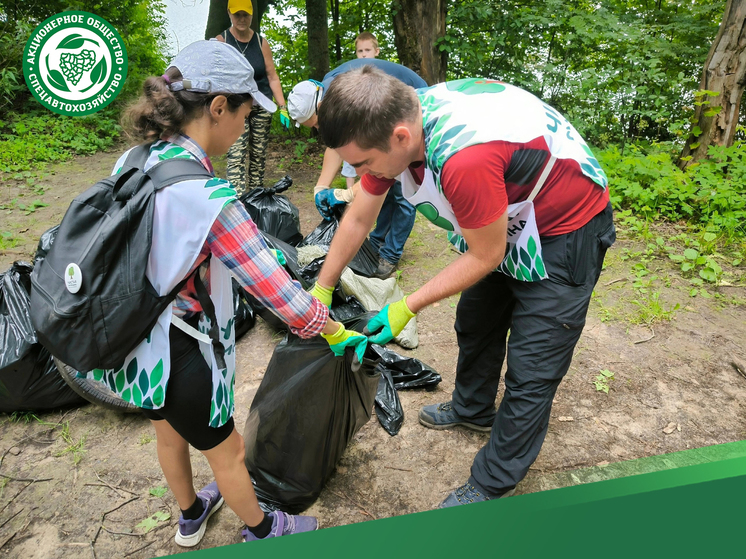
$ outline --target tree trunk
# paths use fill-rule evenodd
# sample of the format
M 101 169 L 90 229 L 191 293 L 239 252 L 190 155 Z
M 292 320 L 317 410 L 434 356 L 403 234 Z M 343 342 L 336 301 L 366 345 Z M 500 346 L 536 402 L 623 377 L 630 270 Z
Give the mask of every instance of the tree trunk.
M 310 68 L 310 77 L 320 81 L 329 70 L 329 52 L 328 35 L 327 0 L 305 0 L 306 9 L 308 36 L 308 60 Z
M 693 162 L 706 156 L 709 145 L 732 146 L 739 119 L 740 105 L 746 83 L 746 0 L 728 0 L 721 25 L 707 57 L 700 84 L 700 90 L 716 92 L 716 96 L 704 95 L 700 100 L 709 102 L 697 106 L 693 120 L 696 124 L 677 163 L 681 170 Z
M 445 35 L 446 19 L 446 8 L 447 0 L 393 0 L 392 6 L 395 43 L 400 62 L 417 73 L 430 85 L 444 81 L 446 77 L 447 53 L 438 49 L 435 41 Z
M 340 0 L 332 0 L 331 4 L 332 10 L 332 17 L 334 29 L 335 39 L 335 61 L 338 65 L 342 58 L 341 50 L 341 38 L 339 33 L 340 13 Z
M 232 25 L 228 14 L 227 8 L 228 0 L 210 0 L 207 23 L 206 24 L 205 39 L 214 38 Z M 251 27 L 255 32 L 260 33 L 260 28 L 261 18 L 273 0 L 252 0 L 254 11 L 252 19 Z

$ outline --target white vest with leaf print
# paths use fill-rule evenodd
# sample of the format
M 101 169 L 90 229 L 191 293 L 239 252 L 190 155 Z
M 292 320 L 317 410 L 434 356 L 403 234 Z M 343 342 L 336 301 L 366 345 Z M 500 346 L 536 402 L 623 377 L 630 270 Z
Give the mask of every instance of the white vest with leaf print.
M 165 295 L 184 279 L 194 265 L 215 220 L 225 205 L 236 199 L 236 192 L 227 181 L 216 178 L 181 181 L 156 192 L 152 243 L 146 275 L 159 295 Z M 174 306 L 170 305 L 160 316 L 149 336 L 128 355 L 122 368 L 118 370 L 93 370 L 85 376 L 104 382 L 123 399 L 139 407 L 150 409 L 163 408 L 171 368 L 169 334 Z M 219 427 L 226 423 L 234 411 L 235 344 L 234 333 L 234 312 L 230 270 L 216 258 L 211 258 L 209 263 L 210 297 L 214 304 L 225 352 L 226 369 L 218 369 L 210 344 L 200 341 L 200 350 L 212 369 L 212 398 L 210 426 Z M 170 142 L 158 141 L 151 148 L 150 155 L 145 165 L 146 170 L 162 160 L 172 158 L 195 158 L 185 149 Z M 209 319 L 202 313 L 199 328 L 201 332 L 208 332 Z M 129 152 L 120 158 L 114 168 L 114 173 L 118 173 Z
M 543 136 L 553 159 L 575 159 L 584 174 L 603 189 L 608 185 L 607 177 L 585 142 L 571 124 L 554 109 L 526 91 L 511 85 L 492 80 L 472 78 L 443 83 L 417 91 L 422 108 L 425 143 L 425 178 L 421 186 L 415 184 L 408 170 L 400 176 L 404 195 L 425 217 L 448 232 L 449 241 L 462 252 L 468 249 L 450 204 L 443 193 L 441 175 L 444 164 L 453 155 L 466 147 L 496 141 L 526 143 Z M 508 244 L 505 259 L 497 270 L 522 281 L 537 281 L 547 277 L 543 264 L 538 230 L 536 226 L 532 200 L 509 205 Z

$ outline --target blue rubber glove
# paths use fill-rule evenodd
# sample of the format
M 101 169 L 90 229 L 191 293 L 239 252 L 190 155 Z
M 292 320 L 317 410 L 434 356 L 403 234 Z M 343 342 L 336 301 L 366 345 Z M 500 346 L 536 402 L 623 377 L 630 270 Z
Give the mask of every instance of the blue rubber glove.
M 387 305 L 375 316 L 368 322 L 363 332 L 364 334 L 369 336 L 370 342 L 375 344 L 384 345 L 400 334 L 403 329 L 415 314 L 411 312 L 406 303 L 406 296 L 404 298 L 394 303 Z
M 291 126 L 291 120 L 288 113 L 287 108 L 283 106 L 279 108 L 280 122 L 283 127 L 286 131 L 290 130 Z
M 354 331 L 347 331 L 341 323 L 340 327 L 335 334 L 321 334 L 323 338 L 327 341 L 333 353 L 337 356 L 343 356 L 347 347 L 353 347 L 356 355 L 357 361 L 353 358 L 353 365 L 358 366 L 362 363 L 368 340 L 366 336 Z
M 338 189 L 329 188 L 318 192 L 315 197 L 315 203 L 318 210 L 322 217 L 326 220 L 331 220 L 334 215 L 333 207 L 346 204 L 346 201 L 339 198 L 335 194 Z

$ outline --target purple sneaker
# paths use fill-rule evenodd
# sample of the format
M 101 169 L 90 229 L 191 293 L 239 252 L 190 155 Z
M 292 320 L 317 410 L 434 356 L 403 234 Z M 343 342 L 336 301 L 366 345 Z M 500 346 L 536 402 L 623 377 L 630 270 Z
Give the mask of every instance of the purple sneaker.
M 178 545 L 185 547 L 192 547 L 197 545 L 203 537 L 206 529 L 209 518 L 223 505 L 224 501 L 215 481 L 213 481 L 197 493 L 197 497 L 201 499 L 204 505 L 204 510 L 202 514 L 198 519 L 192 520 L 184 519 L 183 515 L 180 515 L 179 522 L 179 527 L 175 536 L 175 540 Z
M 316 518 L 310 516 L 292 515 L 279 511 L 274 511 L 268 514 L 272 519 L 272 527 L 270 532 L 265 539 L 304 532 L 315 531 L 318 527 L 318 522 Z M 245 542 L 260 540 L 247 527 L 242 530 L 242 535 Z

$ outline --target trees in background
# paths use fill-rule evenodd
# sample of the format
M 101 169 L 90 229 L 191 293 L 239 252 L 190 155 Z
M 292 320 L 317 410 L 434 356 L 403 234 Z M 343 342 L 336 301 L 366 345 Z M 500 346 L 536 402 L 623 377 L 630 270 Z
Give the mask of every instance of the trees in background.
M 396 46 L 399 59 L 402 64 L 410 68 L 420 75 L 430 85 L 445 81 L 448 52 L 444 49 L 440 49 L 438 43 L 444 38 L 446 29 L 446 14 L 447 0 L 394 0 L 393 5 L 393 26 Z
M 710 145 L 730 147 L 733 143 L 739 121 L 740 107 L 746 85 L 746 0 L 728 0 L 720 27 L 707 57 L 702 73 L 693 121 L 694 126 L 678 161 L 679 167 L 683 169 L 693 162 L 701 159 L 707 155 Z

